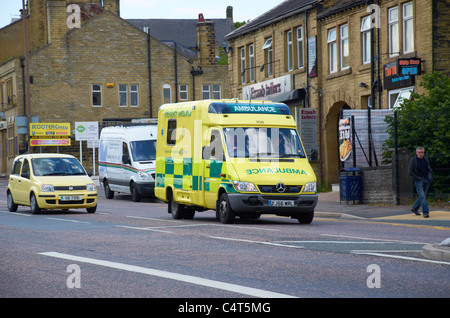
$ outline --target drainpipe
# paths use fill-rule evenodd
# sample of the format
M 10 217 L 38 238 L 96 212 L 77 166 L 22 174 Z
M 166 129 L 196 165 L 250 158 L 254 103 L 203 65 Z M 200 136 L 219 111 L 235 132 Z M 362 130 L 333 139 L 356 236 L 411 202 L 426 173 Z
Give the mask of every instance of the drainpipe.
M 178 43 L 174 42 L 174 62 L 175 80 L 175 102 L 178 102 L 178 87 L 177 68 L 177 44 Z
M 153 118 L 152 105 L 152 89 L 151 85 L 152 81 L 151 72 L 151 43 L 150 28 L 149 26 L 147 35 L 148 51 L 148 60 L 149 86 L 149 96 L 150 114 L 150 118 Z

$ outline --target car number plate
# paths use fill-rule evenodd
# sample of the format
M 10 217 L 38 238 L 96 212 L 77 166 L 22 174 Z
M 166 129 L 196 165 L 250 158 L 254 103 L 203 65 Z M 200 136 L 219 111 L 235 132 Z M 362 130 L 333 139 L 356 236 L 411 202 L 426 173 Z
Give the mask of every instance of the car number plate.
M 294 207 L 294 201 L 292 200 L 269 200 L 269 206 L 286 207 Z
M 80 195 L 71 195 L 69 196 L 61 196 L 61 201 L 77 201 L 82 200 L 82 196 Z

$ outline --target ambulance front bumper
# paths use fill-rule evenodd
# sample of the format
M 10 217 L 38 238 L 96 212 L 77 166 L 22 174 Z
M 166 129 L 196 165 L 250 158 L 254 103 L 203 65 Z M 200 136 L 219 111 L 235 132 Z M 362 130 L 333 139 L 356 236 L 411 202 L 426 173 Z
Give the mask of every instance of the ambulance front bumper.
M 236 212 L 260 213 L 267 214 L 267 213 L 281 215 L 292 216 L 313 211 L 317 204 L 318 198 L 318 194 L 305 194 L 292 196 L 252 194 L 246 193 L 228 193 L 228 198 L 231 208 Z

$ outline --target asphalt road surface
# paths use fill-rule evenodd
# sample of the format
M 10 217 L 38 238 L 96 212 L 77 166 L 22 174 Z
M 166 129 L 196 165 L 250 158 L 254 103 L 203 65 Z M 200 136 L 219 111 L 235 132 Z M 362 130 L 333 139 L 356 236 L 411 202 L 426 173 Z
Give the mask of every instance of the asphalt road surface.
M 8 212 L 6 205 L 5 183 L 0 185 L 0 297 L 38 298 L 43 297 L 72 298 L 114 297 L 121 298 L 163 298 L 176 299 L 172 311 L 224 311 L 230 310 L 231 303 L 224 304 L 226 299 L 257 298 L 335 298 L 447 298 L 450 294 L 450 263 L 426 259 L 420 253 L 424 244 L 440 242 L 449 236 L 450 227 L 448 221 L 428 223 L 403 221 L 399 219 L 316 217 L 310 225 L 300 225 L 297 220 L 271 215 L 263 216 L 258 220 L 238 220 L 233 224 L 225 225 L 215 220 L 214 211 L 197 213 L 193 220 L 174 220 L 167 212 L 167 204 L 146 199 L 136 203 L 128 196 L 116 195 L 113 200 L 106 200 L 101 189 L 97 213 L 88 215 L 85 210 L 45 211 L 38 215 L 31 214 L 29 207 L 20 207 L 16 213 Z M 266 301 L 262 300 L 250 306 L 234 304 L 234 312 L 263 311 Z M 189 307 L 197 299 L 221 299 L 221 304 L 214 307 Z

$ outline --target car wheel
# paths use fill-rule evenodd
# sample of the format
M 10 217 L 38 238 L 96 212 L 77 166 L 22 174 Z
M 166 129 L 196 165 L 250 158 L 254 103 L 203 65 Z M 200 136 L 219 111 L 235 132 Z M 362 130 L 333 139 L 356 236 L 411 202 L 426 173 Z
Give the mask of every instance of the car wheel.
M 110 189 L 109 184 L 107 180 L 104 181 L 104 185 L 105 197 L 108 199 L 113 199 L 114 197 L 114 192 Z
M 132 197 L 132 200 L 135 202 L 140 202 L 141 198 L 141 197 L 139 193 L 135 184 L 133 183 L 131 183 L 130 188 L 131 193 Z
M 184 205 L 178 203 L 174 201 L 173 196 L 171 192 L 169 192 L 168 195 L 168 212 L 172 214 L 173 219 L 182 219 L 184 216 Z
M 86 208 L 87 212 L 90 213 L 95 213 L 97 208 L 97 204 L 96 206 L 88 208 Z
M 8 210 L 11 212 L 16 212 L 18 208 L 18 205 L 14 203 L 14 201 L 11 192 L 8 191 L 7 196 L 7 202 Z
M 313 211 L 302 214 L 299 216 L 297 216 L 297 218 L 300 224 L 310 224 L 312 221 L 314 217 L 314 209 Z
M 218 215 L 221 222 L 226 224 L 233 223 L 235 218 L 235 212 L 231 207 L 229 203 L 228 197 L 226 193 L 223 193 L 220 197 L 217 207 L 216 215 Z
M 34 193 L 32 192 L 30 195 L 30 205 L 31 211 L 33 214 L 37 214 L 41 212 L 41 210 L 39 206 L 38 205 L 36 197 Z

